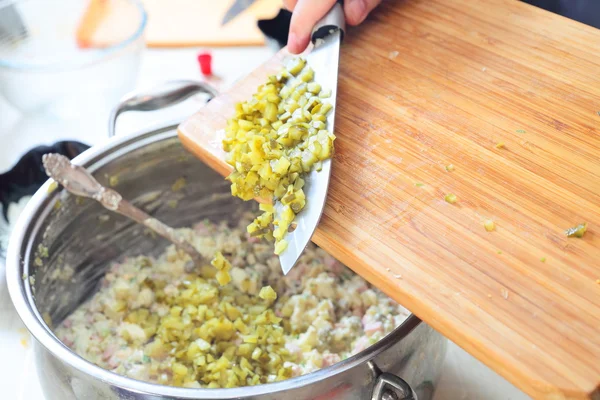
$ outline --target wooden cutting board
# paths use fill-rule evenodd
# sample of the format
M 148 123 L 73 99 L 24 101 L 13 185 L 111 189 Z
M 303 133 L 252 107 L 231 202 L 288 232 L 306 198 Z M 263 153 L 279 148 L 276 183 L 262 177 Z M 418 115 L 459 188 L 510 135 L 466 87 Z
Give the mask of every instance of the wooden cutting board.
M 543 399 L 600 399 L 600 31 L 514 0 L 413 0 L 384 3 L 360 28 L 349 31 L 342 47 L 336 120 L 336 150 L 328 202 L 314 241 L 439 331 L 533 397 Z M 210 139 L 233 111 L 215 99 L 207 105 L 216 113 L 212 122 L 195 116 L 180 126 L 180 137 L 189 150 L 198 151 L 197 145 Z M 212 154 L 203 158 L 223 174 L 229 173 L 217 140 Z M 589 230 L 582 239 L 565 237 L 564 230 L 585 221 Z M 495 221 L 496 229 L 488 233 L 482 224 L 487 218 Z M 449 192 L 458 196 L 455 205 L 443 201 Z M 445 167 L 451 163 L 456 168 L 449 173 Z M 279 63 L 276 57 L 265 69 Z
M 274 18 L 282 6 L 281 0 L 260 0 L 223 27 L 220 23 L 234 0 L 141 0 L 148 17 L 145 38 L 147 47 L 232 46 L 255 46 L 264 45 L 265 39 L 257 24 L 257 20 Z M 138 25 L 139 11 L 128 2 L 109 0 L 91 0 L 82 20 L 77 35 L 77 40 L 80 45 L 90 47 L 104 47 L 117 43 L 132 35 Z

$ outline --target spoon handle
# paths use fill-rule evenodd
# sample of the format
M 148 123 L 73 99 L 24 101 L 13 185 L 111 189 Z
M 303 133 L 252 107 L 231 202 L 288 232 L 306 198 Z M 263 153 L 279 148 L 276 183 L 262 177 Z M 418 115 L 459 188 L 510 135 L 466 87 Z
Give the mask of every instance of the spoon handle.
M 149 215 L 126 200 L 117 192 L 111 189 L 103 187 L 85 168 L 72 164 L 67 157 L 54 153 L 44 155 L 42 159 L 47 175 L 53 179 L 71 193 L 78 196 L 94 199 L 100 203 L 107 209 L 125 216 L 146 227 L 163 237 L 188 254 L 196 265 L 200 266 L 206 262 L 200 253 L 188 242 L 177 235 L 174 229 Z

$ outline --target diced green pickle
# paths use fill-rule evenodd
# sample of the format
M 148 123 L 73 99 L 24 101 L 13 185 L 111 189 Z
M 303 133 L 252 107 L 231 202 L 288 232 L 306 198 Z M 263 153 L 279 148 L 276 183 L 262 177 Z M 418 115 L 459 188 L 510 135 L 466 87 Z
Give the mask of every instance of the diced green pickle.
M 587 223 L 583 223 L 566 230 L 565 233 L 568 237 L 572 237 L 581 238 L 583 237 L 587 229 Z
M 226 179 L 230 181 L 232 194 L 244 200 L 260 197 L 274 202 L 281 201 L 282 209 L 278 214 L 272 205 L 261 205 L 262 213 L 248 227 L 248 235 L 275 240 L 275 253 L 279 254 L 286 249 L 285 235 L 295 227 L 294 219 L 306 205 L 306 198 L 303 190 L 304 182 L 303 175 L 314 169 L 318 171 L 322 168 L 322 162 L 333 155 L 335 136 L 327 130 L 327 115 L 332 109 L 331 104 L 322 101 L 332 93 L 314 81 L 314 72 L 302 58 L 293 58 L 284 71 L 268 78 L 267 82 L 259 87 L 251 99 L 236 105 L 234 117 L 228 121 L 222 147 L 227 153 L 227 161 L 235 170 Z M 218 276 L 221 282 L 228 282 L 228 276 L 224 272 Z

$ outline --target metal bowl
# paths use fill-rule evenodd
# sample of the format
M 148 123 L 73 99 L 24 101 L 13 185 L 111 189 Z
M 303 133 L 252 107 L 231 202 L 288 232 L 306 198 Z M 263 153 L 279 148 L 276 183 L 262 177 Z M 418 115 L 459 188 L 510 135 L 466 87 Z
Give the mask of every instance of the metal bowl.
M 275 383 L 232 389 L 198 389 L 178 388 L 146 383 L 112 373 L 84 360 L 57 339 L 48 325 L 52 321 L 57 324 L 94 293 L 110 263 L 124 256 L 162 251 L 167 243 L 145 234 L 143 229 L 120 216 L 112 215 L 104 222 L 107 212 L 93 201 L 82 202 L 60 189 L 48 194 L 48 182 L 33 197 L 19 219 L 10 242 L 7 260 L 7 279 L 11 297 L 20 316 L 36 341 L 34 349 L 43 390 L 48 400 L 83 399 L 89 400 L 104 399 L 295 399 L 431 399 L 445 352 L 446 339 L 413 315 L 389 335 L 355 356 L 331 366 L 306 375 Z M 106 145 L 90 148 L 73 161 L 89 169 L 102 184 L 108 184 L 111 177 L 118 177 L 117 190 L 134 203 L 173 226 L 182 227 L 204 218 L 234 221 L 241 211 L 252 205 L 231 197 L 226 181 L 186 151 L 176 137 L 176 125 L 168 125 L 133 135 L 113 137 Z M 175 193 L 169 190 L 174 181 L 184 175 L 188 183 L 183 190 Z M 42 258 L 37 252 L 40 244 L 48 248 L 49 258 Z M 166 204 L 174 199 L 179 202 L 175 210 Z

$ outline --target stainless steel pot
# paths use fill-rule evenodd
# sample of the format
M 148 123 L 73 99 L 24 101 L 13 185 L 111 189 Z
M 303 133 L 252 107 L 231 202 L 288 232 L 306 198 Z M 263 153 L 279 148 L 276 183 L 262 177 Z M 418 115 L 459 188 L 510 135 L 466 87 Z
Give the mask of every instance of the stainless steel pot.
M 35 339 L 34 350 L 41 382 L 47 400 L 83 399 L 87 400 L 230 399 L 415 399 L 426 400 L 431 398 L 445 353 L 446 339 L 413 315 L 387 337 L 351 358 L 310 374 L 280 382 L 250 387 L 230 389 L 188 389 L 151 384 L 120 376 L 89 363 L 74 353 L 56 338 L 47 323 L 61 321 L 94 293 L 108 266 L 118 258 L 143 253 L 160 253 L 167 244 L 121 216 L 110 214 L 95 202 L 79 200 L 61 190 L 48 193 L 50 186 L 48 181 L 34 196 L 22 214 L 12 235 L 6 262 L 8 284 L 13 302 L 21 318 Z M 231 197 L 226 181 L 186 151 L 176 137 L 176 125 L 172 123 L 131 135 L 114 137 L 106 144 L 94 147 L 77 157 L 74 162 L 89 169 L 103 185 L 116 184 L 116 189 L 128 199 L 172 226 L 183 227 L 203 218 L 234 221 L 242 211 L 253 205 Z M 170 187 L 179 177 L 185 177 L 188 183 L 182 191 L 173 192 Z M 174 102 L 168 101 L 150 109 Z

